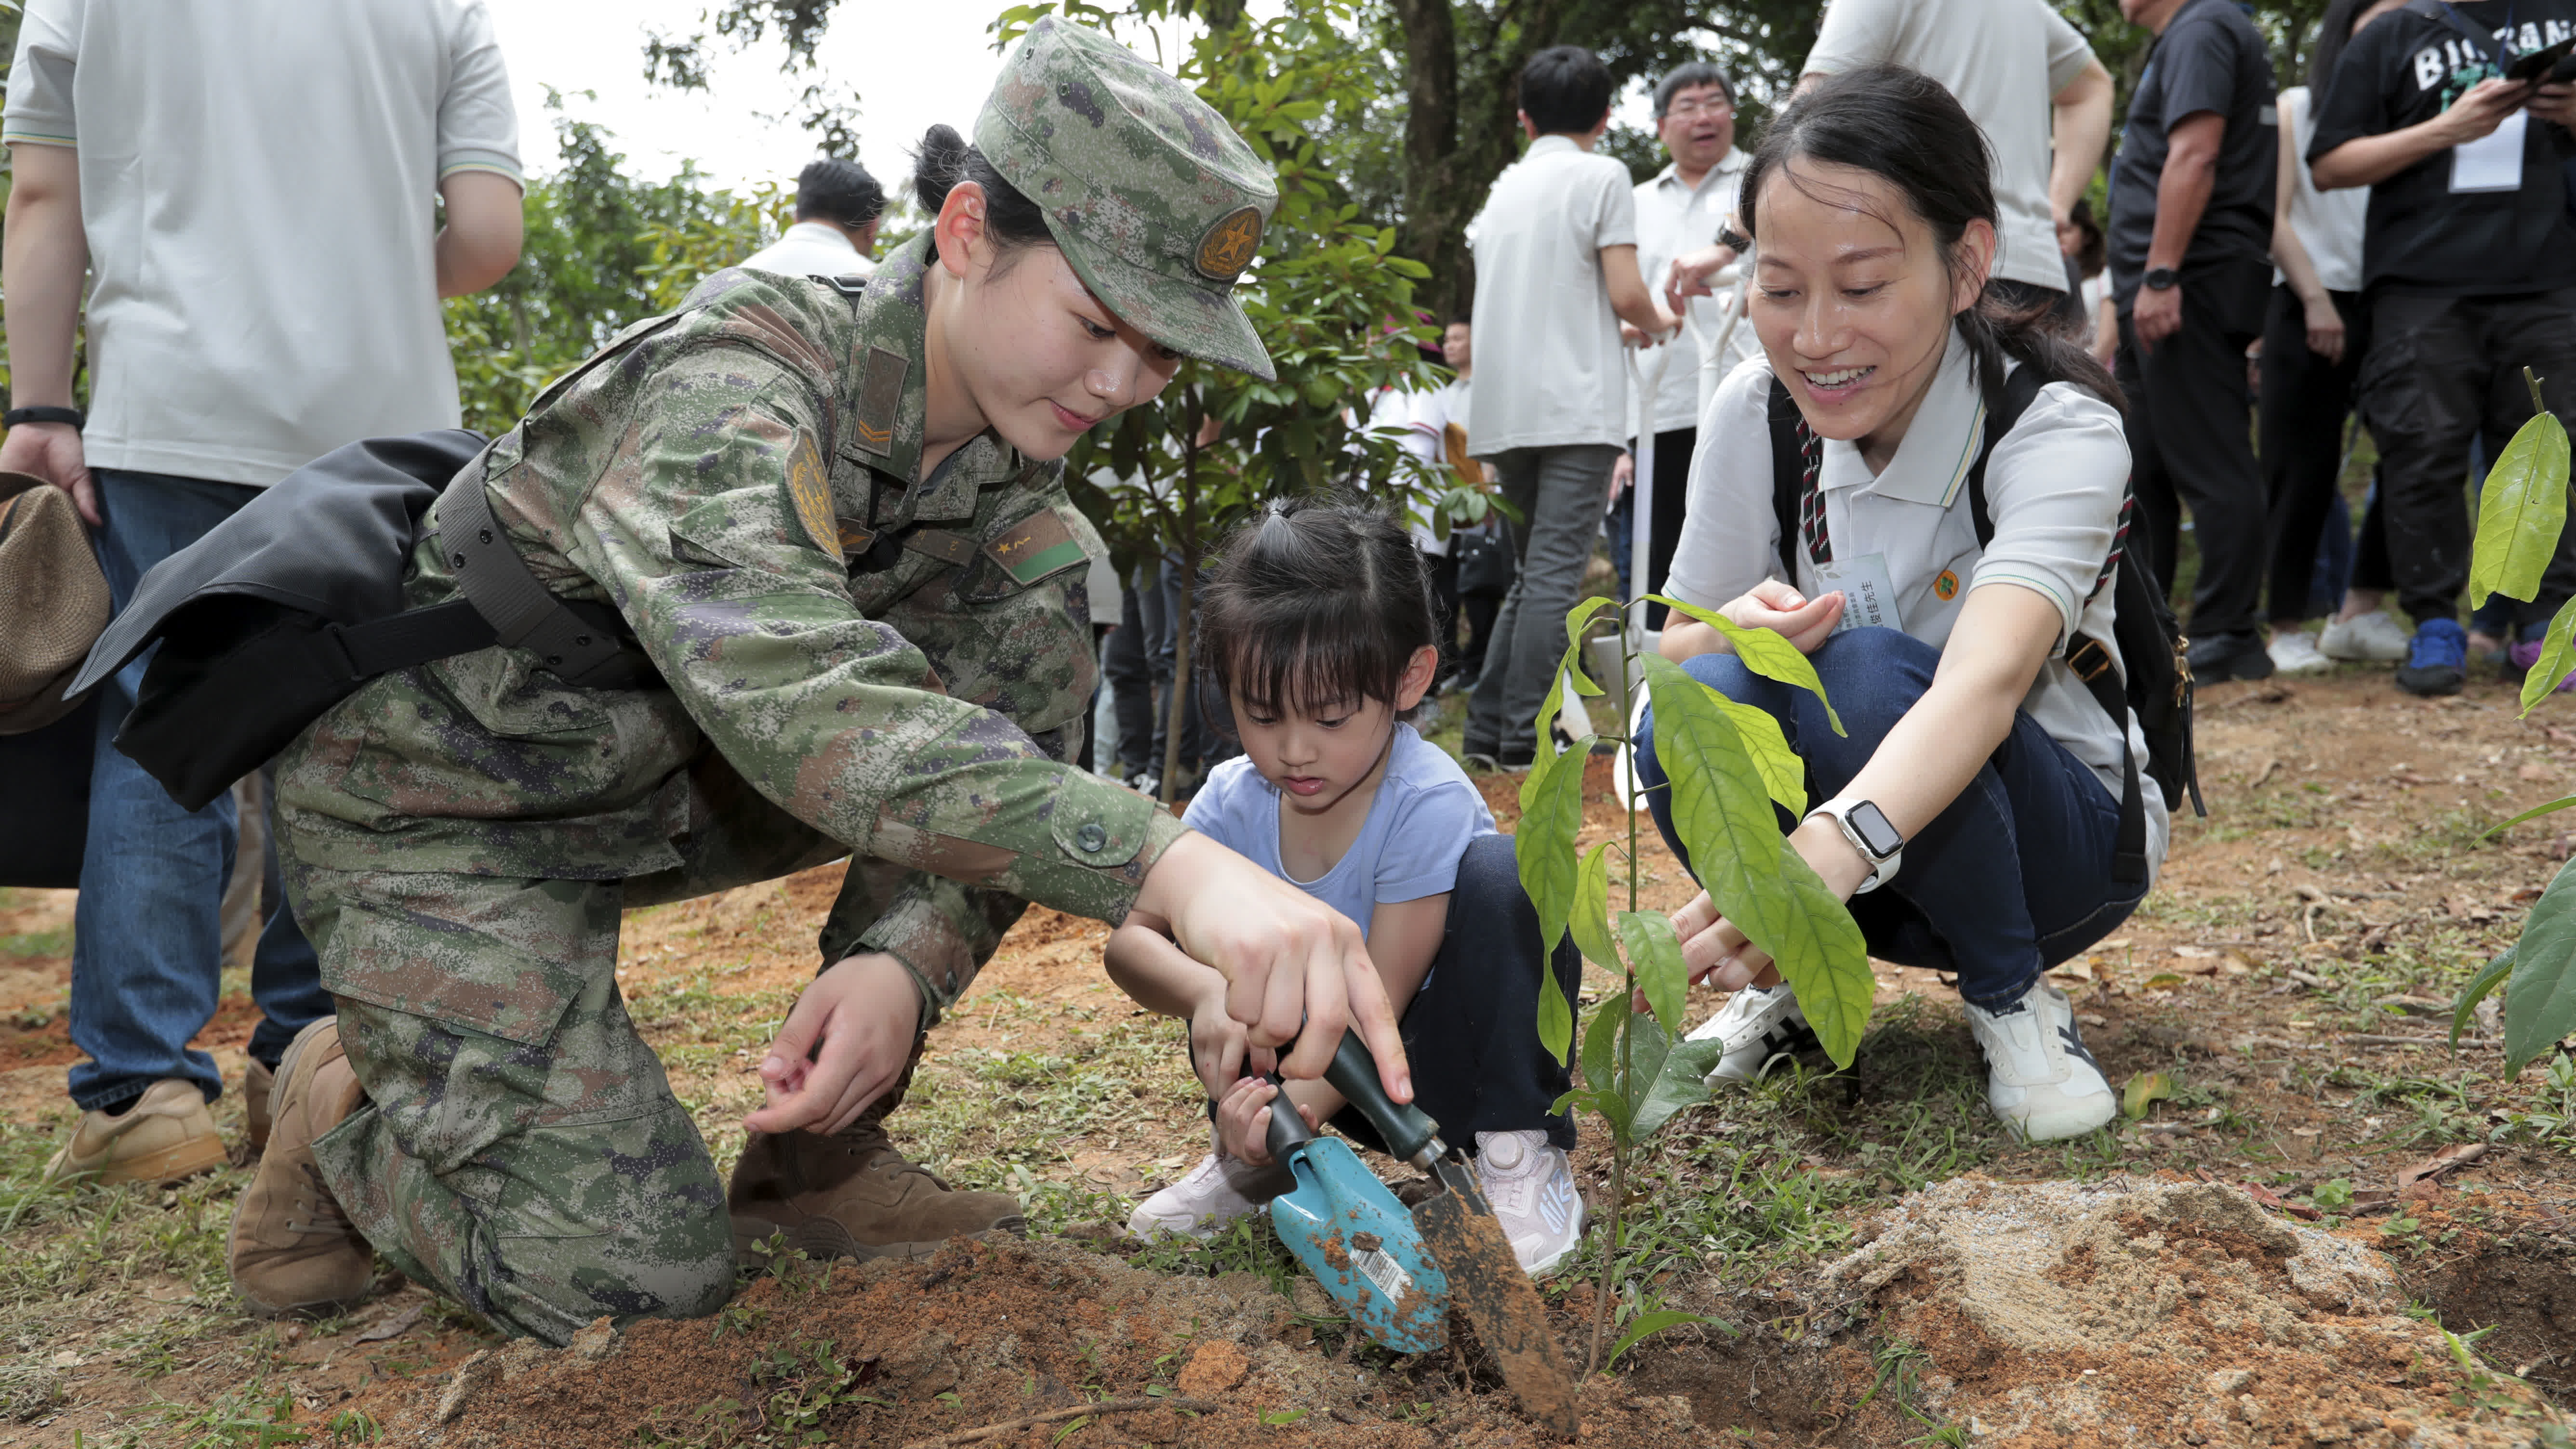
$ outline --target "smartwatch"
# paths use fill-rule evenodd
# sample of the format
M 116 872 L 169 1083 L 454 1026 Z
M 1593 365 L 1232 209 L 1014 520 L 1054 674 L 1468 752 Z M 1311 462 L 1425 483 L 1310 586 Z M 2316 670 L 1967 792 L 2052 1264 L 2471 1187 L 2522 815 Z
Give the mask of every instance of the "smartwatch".
M 2171 289 L 2178 285 L 2179 277 L 2176 269 L 2169 267 L 2155 267 L 2147 270 L 2142 277 L 2142 285 L 2147 289 L 2161 291 Z
M 1868 892 L 1892 879 L 1900 867 L 1904 840 L 1877 805 L 1867 800 L 1839 796 L 1814 808 L 1808 818 L 1820 815 L 1833 819 L 1846 839 L 1872 864 L 1872 873 L 1856 887 L 1855 894 Z

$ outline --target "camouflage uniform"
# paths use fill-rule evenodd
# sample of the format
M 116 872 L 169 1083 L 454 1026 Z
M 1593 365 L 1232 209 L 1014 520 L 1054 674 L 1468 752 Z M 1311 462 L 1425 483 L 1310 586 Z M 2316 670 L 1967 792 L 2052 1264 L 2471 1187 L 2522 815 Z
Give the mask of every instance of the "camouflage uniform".
M 1084 568 L 1100 543 L 1061 489 L 1061 464 L 1029 462 L 988 431 L 923 475 L 926 235 L 892 255 L 860 294 L 736 270 L 710 277 L 678 313 L 640 323 L 555 385 L 475 462 L 495 516 L 539 580 L 561 597 L 615 606 L 664 686 L 609 692 L 562 684 L 528 651 L 498 646 L 380 677 L 317 721 L 284 755 L 277 784 L 292 900 L 340 1004 L 341 1039 L 371 1101 L 315 1143 L 323 1179 L 365 1237 L 408 1275 L 443 1289 L 507 1329 L 561 1342 L 596 1315 L 701 1315 L 728 1297 L 733 1266 L 723 1179 L 622 1004 L 613 973 L 620 910 L 722 889 L 855 854 L 823 936 L 824 959 L 881 950 L 903 962 L 923 995 L 925 1028 L 966 986 L 1028 900 L 1114 923 L 1181 826 L 1141 796 L 1063 765 L 1094 683 Z M 1166 345 L 1269 375 L 1268 362 L 1228 292 L 1272 202 L 1267 169 L 1184 88 L 1093 33 L 1049 19 L 1014 54 L 977 131 L 987 158 L 1043 206 L 1068 261 L 1120 315 Z M 416 608 L 457 592 L 433 536 L 415 552 L 406 592 Z

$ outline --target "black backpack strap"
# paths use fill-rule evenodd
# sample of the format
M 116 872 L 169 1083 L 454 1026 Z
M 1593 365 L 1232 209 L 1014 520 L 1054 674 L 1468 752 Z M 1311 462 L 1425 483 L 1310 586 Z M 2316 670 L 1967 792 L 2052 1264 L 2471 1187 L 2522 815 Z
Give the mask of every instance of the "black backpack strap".
M 547 671 L 576 687 L 629 688 L 650 674 L 650 668 L 628 647 L 622 618 L 603 606 L 578 607 L 558 598 L 536 580 L 491 512 L 480 468 L 467 467 L 447 486 L 435 508 L 439 547 L 455 573 L 460 590 L 493 632 L 493 642 L 537 653 Z
M 1803 475 L 1803 457 L 1797 433 L 1801 417 L 1786 386 L 1775 377 L 1770 384 L 1767 417 L 1773 472 L 1773 501 L 1777 530 L 1777 551 L 1784 581 L 1794 586 L 1797 579 L 1798 513 Z
M 2065 660 L 2123 736 L 2123 754 L 2120 825 L 2113 871 L 2115 883 L 2143 886 L 2148 877 L 2141 769 L 2126 736 L 2131 714 L 2125 683 L 2106 645 L 2080 631 L 2071 636 Z M 1985 472 L 1997 443 L 2013 428 L 2046 382 L 2037 368 L 2024 363 L 2007 378 L 2002 403 L 1988 410 L 1980 451 L 1967 476 L 1966 489 L 1980 549 L 1991 543 L 1994 527 L 1985 491 Z M 2114 553 L 2121 546 L 2115 536 Z

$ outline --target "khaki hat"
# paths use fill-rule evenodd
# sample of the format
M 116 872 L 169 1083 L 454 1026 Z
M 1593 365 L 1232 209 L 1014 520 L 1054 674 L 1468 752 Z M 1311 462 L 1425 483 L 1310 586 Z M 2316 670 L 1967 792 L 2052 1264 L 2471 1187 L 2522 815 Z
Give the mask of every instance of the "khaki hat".
M 112 599 L 70 495 L 32 475 L 0 471 L 0 735 L 30 732 L 68 714 L 79 702 L 60 697 L 109 621 Z
M 997 172 L 1041 208 L 1061 252 L 1093 293 L 1122 319 L 1177 352 L 1275 381 L 1274 366 L 1231 289 L 1256 257 L 1262 232 L 1278 202 L 1273 172 L 1214 109 L 1174 78 L 1095 30 L 1048 15 L 1034 22 L 1010 55 L 976 126 L 974 143 Z

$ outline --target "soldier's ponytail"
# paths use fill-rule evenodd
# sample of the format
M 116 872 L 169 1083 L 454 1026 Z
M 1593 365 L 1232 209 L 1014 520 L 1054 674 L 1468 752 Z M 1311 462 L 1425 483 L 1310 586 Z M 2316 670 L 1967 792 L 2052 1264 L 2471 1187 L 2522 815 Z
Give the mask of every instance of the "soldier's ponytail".
M 986 198 L 985 221 L 987 233 L 1004 251 L 1035 244 L 1053 244 L 1042 209 L 1001 176 L 981 152 L 950 126 L 934 124 L 927 130 L 914 154 L 913 192 L 923 209 L 935 218 L 955 184 L 967 180 L 981 186 Z

